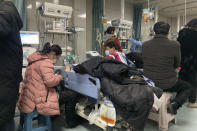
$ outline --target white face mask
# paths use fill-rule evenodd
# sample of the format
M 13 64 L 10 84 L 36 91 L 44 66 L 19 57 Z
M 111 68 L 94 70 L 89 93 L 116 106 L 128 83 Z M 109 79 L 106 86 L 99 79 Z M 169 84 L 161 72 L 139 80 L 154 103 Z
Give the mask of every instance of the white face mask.
M 110 54 L 109 50 L 105 50 L 105 55 L 107 56 L 111 55 Z

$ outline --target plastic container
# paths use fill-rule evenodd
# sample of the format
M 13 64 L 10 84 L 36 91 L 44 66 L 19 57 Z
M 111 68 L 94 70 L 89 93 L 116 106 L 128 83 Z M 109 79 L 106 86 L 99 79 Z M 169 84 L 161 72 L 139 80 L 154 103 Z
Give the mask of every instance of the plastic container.
M 101 121 L 105 123 L 106 125 L 111 126 L 115 126 L 116 120 L 116 112 L 114 107 L 111 101 L 107 100 L 105 100 L 101 105 L 100 110 L 99 108 L 100 112 L 100 115 Z

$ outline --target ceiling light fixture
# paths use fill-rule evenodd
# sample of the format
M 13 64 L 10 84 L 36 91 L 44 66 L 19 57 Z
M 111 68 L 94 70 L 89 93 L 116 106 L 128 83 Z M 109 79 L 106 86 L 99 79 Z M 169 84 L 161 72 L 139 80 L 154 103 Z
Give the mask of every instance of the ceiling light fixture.
M 36 9 L 42 5 L 42 3 L 37 1 L 36 2 Z
M 82 18 L 86 18 L 86 13 L 85 13 L 78 15 L 78 17 Z
M 27 7 L 27 9 L 32 9 L 32 4 L 29 4 Z
M 111 24 L 111 20 L 106 22 L 108 23 L 106 24 Z

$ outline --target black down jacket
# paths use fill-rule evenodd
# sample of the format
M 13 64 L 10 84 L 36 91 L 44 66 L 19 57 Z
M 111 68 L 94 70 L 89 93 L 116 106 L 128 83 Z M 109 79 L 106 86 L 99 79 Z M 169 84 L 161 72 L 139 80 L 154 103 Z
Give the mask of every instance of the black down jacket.
M 114 104 L 117 111 L 122 117 L 125 120 L 134 127 L 134 128 L 143 130 L 150 111 L 152 107 L 153 103 L 153 90 L 157 95 L 159 98 L 162 94 L 162 91 L 156 89 L 158 89 L 159 88 L 154 88 L 154 89 L 147 86 L 145 82 L 141 82 L 133 81 L 127 78 L 129 78 L 133 75 L 140 75 L 140 74 L 136 69 L 132 68 L 129 67 L 122 63 L 115 60 L 108 59 L 99 57 L 96 57 L 76 66 L 74 69 L 77 73 L 85 74 L 89 74 L 95 77 L 100 78 L 101 82 L 101 89 L 105 95 L 107 95 L 111 96 L 113 104 Z
M 179 33 L 178 39 L 176 39 L 180 42 L 181 46 L 181 70 L 179 74 L 180 79 L 190 82 L 193 86 L 195 84 L 196 86 L 197 76 L 197 31 L 196 31 L 192 29 L 184 28 Z
M 101 80 L 101 89 L 104 94 L 111 97 L 111 99 L 113 103 L 118 114 L 134 128 L 137 129 L 143 130 L 144 128 L 149 115 L 150 111 L 152 108 L 154 100 L 153 93 L 152 89 L 150 88 L 146 85 L 135 84 L 123 85 L 119 85 L 113 81 L 105 78 Z
M 120 84 L 124 84 L 127 83 L 127 80 L 124 79 L 130 79 L 130 76 L 135 75 L 140 75 L 141 73 L 134 68 L 132 68 L 124 64 L 123 63 L 116 60 L 99 57 L 95 57 L 78 65 L 74 67 L 74 71 L 77 73 L 84 74 L 89 74 L 94 77 L 101 78 L 102 78 L 106 77 L 115 81 Z
M 143 68 L 143 62 L 142 55 L 138 53 L 135 53 L 131 52 L 127 54 L 126 53 L 127 58 L 133 62 L 135 64 L 136 68 L 141 69 Z
M 18 97 L 19 89 L 19 84 L 22 79 L 22 61 L 23 57 L 22 46 L 20 38 L 19 32 L 22 27 L 22 22 L 20 18 L 19 14 L 16 8 L 12 2 L 11 2 L 5 1 L 7 2 L 0 2 L 0 126 L 4 125 L 5 123 L 9 121 L 14 117 L 16 102 Z

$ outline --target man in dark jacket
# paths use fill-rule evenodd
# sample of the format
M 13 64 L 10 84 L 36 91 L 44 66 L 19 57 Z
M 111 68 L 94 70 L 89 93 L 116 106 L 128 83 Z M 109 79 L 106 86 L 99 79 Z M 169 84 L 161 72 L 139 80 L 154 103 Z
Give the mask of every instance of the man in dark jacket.
M 159 22 L 154 25 L 154 27 L 155 37 L 151 40 L 144 43 L 142 49 L 142 53 L 144 64 L 144 75 L 154 81 L 156 86 L 162 89 L 167 92 L 176 92 L 177 94 L 175 98 L 171 102 L 168 106 L 168 112 L 171 113 L 175 114 L 177 113 L 177 109 L 183 105 L 183 104 L 191 94 L 191 85 L 188 83 L 182 80 L 178 80 L 177 74 L 175 71 L 178 66 L 179 66 L 181 58 L 180 49 L 180 45 L 178 42 L 169 40 L 167 37 L 169 32 L 170 26 L 168 23 L 163 22 Z
M 180 42 L 181 46 L 181 70 L 179 74 L 180 79 L 184 80 L 188 82 L 192 85 L 192 94 L 189 98 L 189 102 L 188 107 L 193 108 L 197 108 L 196 98 L 197 92 L 197 51 L 197 19 L 192 19 L 186 26 L 186 27 L 181 30 L 180 30 L 178 39 L 176 39 Z
M 22 79 L 22 61 L 23 57 L 22 48 L 19 32 L 22 27 L 22 22 L 20 18 L 19 14 L 16 8 L 12 2 L 4 1 L 6 2 L 0 1 L 0 130 L 3 131 L 14 131 L 14 120 L 13 120 L 15 112 L 16 103 L 18 98 L 19 90 L 19 84 Z

